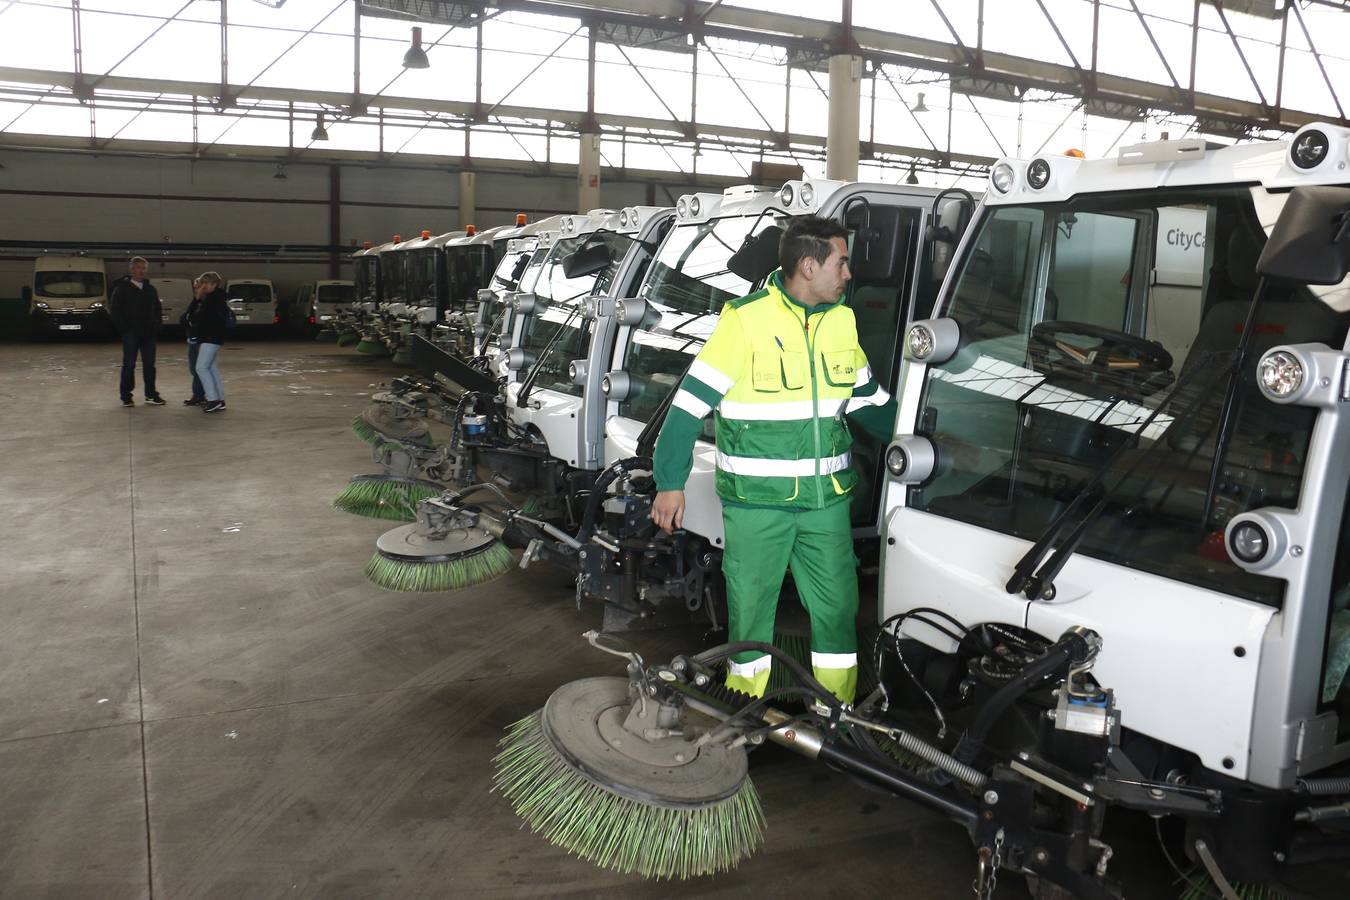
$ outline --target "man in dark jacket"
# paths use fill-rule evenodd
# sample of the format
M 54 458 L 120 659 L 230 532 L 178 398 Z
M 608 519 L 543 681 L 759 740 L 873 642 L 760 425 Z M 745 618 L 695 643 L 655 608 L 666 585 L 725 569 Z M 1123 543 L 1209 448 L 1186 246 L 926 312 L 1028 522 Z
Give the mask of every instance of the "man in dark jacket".
M 162 307 L 156 291 L 147 278 L 148 263 L 143 257 L 133 257 L 130 262 L 130 275 L 115 282 L 110 296 L 109 309 L 110 318 L 122 338 L 123 350 L 120 384 L 121 401 L 124 407 L 133 407 L 134 373 L 137 354 L 141 357 L 146 403 L 152 405 L 161 406 L 165 403 L 156 390 L 155 372 L 156 339 L 162 322 Z

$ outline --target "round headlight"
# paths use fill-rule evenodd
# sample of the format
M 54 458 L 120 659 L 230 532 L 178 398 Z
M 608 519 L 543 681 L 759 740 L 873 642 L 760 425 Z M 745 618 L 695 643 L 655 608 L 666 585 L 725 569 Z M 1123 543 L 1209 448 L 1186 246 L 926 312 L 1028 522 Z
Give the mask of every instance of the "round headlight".
M 907 337 L 908 346 L 911 358 L 920 361 L 927 359 L 934 351 L 936 340 L 932 330 L 922 325 L 914 325 L 909 331 Z
M 785 209 L 790 207 L 795 197 L 795 192 L 792 184 L 785 184 L 781 189 L 779 193 L 779 199 L 781 204 Z
M 577 377 L 577 367 L 575 362 L 569 363 L 568 370 L 568 376 L 570 380 L 575 381 Z
M 701 211 L 701 199 L 695 195 L 690 201 L 689 207 L 691 216 L 696 217 L 700 215 Z
M 602 376 L 601 386 L 602 392 L 606 395 L 610 395 L 612 388 L 612 383 L 609 375 Z
M 1310 130 L 1303 133 L 1294 141 L 1290 152 L 1291 162 L 1298 168 L 1307 170 L 1315 168 L 1325 160 L 1330 148 L 1329 140 L 1326 134 L 1317 130 Z
M 637 228 L 640 223 L 640 219 L 638 210 L 634 209 L 630 211 L 629 225 L 634 228 Z
M 677 216 L 680 218 L 684 218 L 688 216 L 688 202 L 683 196 L 677 201 L 676 208 Z
M 619 220 L 621 227 L 627 227 L 629 223 L 629 217 L 628 210 L 626 209 L 620 211 Z
M 1230 535 L 1230 549 L 1236 558 L 1243 562 L 1254 563 L 1260 561 L 1266 554 L 1269 548 L 1269 539 L 1263 528 L 1252 522 L 1243 522 L 1234 527 Z
M 908 466 L 908 460 L 906 455 L 900 447 L 893 445 L 887 451 L 885 457 L 885 463 L 888 470 L 893 476 L 899 477 L 903 475 Z
M 801 187 L 799 196 L 801 204 L 806 207 L 810 207 L 814 203 L 815 195 L 814 187 L 809 183 L 804 183 Z
M 1000 193 L 1007 194 L 1012 188 L 1015 181 L 1015 174 L 1012 166 L 1006 163 L 999 163 L 993 169 L 991 175 L 991 182 L 994 188 Z
M 1040 190 L 1048 185 L 1051 174 L 1050 164 L 1045 160 L 1039 158 L 1032 161 L 1027 168 L 1027 182 L 1033 189 Z
M 1277 351 L 1269 354 L 1261 360 L 1258 369 L 1258 381 L 1262 391 L 1272 398 L 1281 399 L 1291 396 L 1302 386 L 1305 376 L 1303 364 L 1294 354 L 1284 351 Z

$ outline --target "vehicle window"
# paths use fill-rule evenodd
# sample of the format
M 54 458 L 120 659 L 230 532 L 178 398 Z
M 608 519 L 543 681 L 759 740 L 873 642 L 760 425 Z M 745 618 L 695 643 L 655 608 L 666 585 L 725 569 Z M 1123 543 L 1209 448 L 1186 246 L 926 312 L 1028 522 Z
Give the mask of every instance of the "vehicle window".
M 248 303 L 270 303 L 273 299 L 271 286 L 266 284 L 252 283 L 237 284 L 231 283 L 227 289 L 227 294 L 230 299 L 239 300 Z
M 1276 284 L 1268 293 L 1236 392 L 1236 428 L 1210 488 L 1228 362 L 1240 336 L 1256 281 L 1254 266 L 1266 237 L 1253 201 L 1259 188 L 1223 187 L 1164 192 L 1084 195 L 1061 204 L 989 208 L 963 261 L 945 314 L 958 321 L 966 345 L 953 361 L 928 370 L 918 429 L 933 438 L 945 463 L 928 485 L 908 491 L 914 507 L 1030 540 L 1040 535 L 1077 492 L 1105 465 L 1111 495 L 1105 511 L 1088 529 L 1080 553 L 1271 605 L 1282 602 L 1284 581 L 1244 572 L 1228 560 L 1221 532 L 1233 515 L 1258 506 L 1296 507 L 1315 411 L 1267 402 L 1256 388 L 1254 370 L 1262 352 L 1278 343 L 1322 342 L 1339 347 L 1346 337 L 1347 315 L 1334 312 L 1303 286 Z
M 750 293 L 755 286 L 726 269 L 729 258 L 741 245 L 757 220 L 753 217 L 731 217 L 700 224 L 678 225 L 663 242 L 657 258 L 652 263 L 641 295 L 650 302 L 685 313 L 717 312 L 725 302 Z M 760 219 L 755 233 L 773 224 L 770 216 Z
M 354 301 L 356 296 L 356 288 L 352 285 L 321 285 L 318 289 L 318 302 L 346 304 Z
M 102 272 L 67 271 L 47 271 L 35 273 L 34 293 L 40 296 L 63 298 L 75 298 L 102 297 L 105 292 L 105 280 Z

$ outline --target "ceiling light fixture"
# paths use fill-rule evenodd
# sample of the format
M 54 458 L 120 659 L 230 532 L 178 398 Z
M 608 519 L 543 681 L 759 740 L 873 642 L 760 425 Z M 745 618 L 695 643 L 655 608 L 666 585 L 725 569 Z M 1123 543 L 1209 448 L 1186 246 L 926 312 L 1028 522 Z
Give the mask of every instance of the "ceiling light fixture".
M 925 92 L 918 92 L 917 96 L 918 100 L 911 109 L 911 112 L 916 113 L 924 113 L 929 111 L 929 109 L 925 103 Z
M 311 141 L 329 141 L 329 136 L 324 124 L 324 115 L 321 111 L 316 118 L 316 124 L 311 134 Z
M 413 26 L 412 31 L 412 44 L 406 52 L 402 62 L 403 68 L 414 69 L 428 69 L 430 64 L 426 53 L 422 46 L 422 27 Z

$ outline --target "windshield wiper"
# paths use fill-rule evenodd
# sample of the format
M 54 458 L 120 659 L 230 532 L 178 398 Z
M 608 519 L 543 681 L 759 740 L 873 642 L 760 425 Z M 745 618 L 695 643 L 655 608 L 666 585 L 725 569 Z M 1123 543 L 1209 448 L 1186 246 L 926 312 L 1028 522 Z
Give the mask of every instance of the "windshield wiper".
M 1138 445 L 1138 440 L 1161 414 L 1198 375 L 1210 367 L 1202 362 L 1181 375 L 1168 393 L 1135 430 L 1132 440 L 1122 441 L 1077 491 L 1069 503 L 1018 561 L 1005 589 L 1008 594 L 1022 593 L 1030 600 L 1043 599 L 1047 589 L 1052 589 L 1051 583 L 1081 541 L 1088 527 L 1105 509 L 1110 498 L 1139 465 L 1162 445 L 1172 429 L 1187 419 L 1206 395 L 1201 391 L 1182 414 L 1176 417 L 1109 490 L 1101 491 L 1102 486 L 1109 471 L 1127 448 Z M 1074 530 L 1043 569 L 1036 571 L 1055 545 L 1061 533 L 1088 500 L 1099 496 L 1098 503 L 1083 516 Z M 1232 367 L 1230 362 L 1220 373 Z
M 517 400 L 517 407 L 523 407 L 529 398 L 544 362 L 572 323 L 577 318 L 581 311 L 581 306 L 575 306 L 542 349 L 535 363 L 522 384 Z

